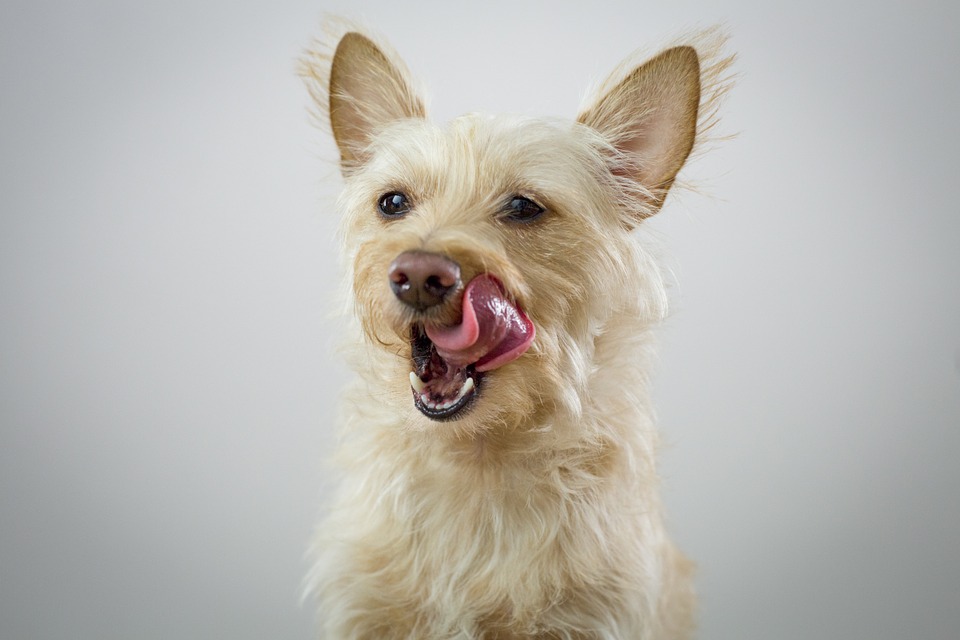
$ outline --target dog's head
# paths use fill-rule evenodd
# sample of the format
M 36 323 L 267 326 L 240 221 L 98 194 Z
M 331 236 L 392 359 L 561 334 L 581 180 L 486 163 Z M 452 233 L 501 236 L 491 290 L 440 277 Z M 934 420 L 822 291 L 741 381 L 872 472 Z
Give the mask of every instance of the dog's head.
M 640 220 L 657 212 L 694 143 L 701 99 L 701 68 L 694 47 L 673 47 L 610 81 L 573 123 L 510 117 L 464 116 L 442 127 L 427 122 L 424 106 L 401 62 L 365 36 L 352 31 L 341 38 L 332 56 L 309 55 L 303 68 L 309 85 L 329 121 L 339 149 L 345 188 L 340 203 L 345 216 L 343 232 L 357 315 L 372 348 L 365 372 L 375 403 L 395 403 L 413 426 L 424 428 L 438 421 L 454 423 L 456 431 L 546 423 L 556 409 L 580 410 L 592 373 L 596 338 L 616 314 L 659 314 L 637 295 L 646 285 L 642 257 L 628 233 Z

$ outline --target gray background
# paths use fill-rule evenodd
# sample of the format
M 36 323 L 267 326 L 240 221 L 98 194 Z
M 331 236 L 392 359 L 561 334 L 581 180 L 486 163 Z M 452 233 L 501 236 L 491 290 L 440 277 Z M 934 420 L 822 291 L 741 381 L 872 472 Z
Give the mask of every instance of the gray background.
M 674 315 L 665 328 L 656 392 L 663 430 L 665 491 L 674 532 L 699 565 L 703 638 L 956 638 L 960 632 L 960 372 L 960 162 L 957 3 L 677 2 L 537 3 L 365 2 L 204 3 L 4 2 L 0 13 L 0 639 L 311 638 L 314 613 L 297 602 L 305 549 L 321 500 L 337 390 L 345 373 L 335 354 L 334 150 L 310 124 L 293 61 L 328 11 L 364 17 L 386 35 L 432 92 L 434 114 L 440 121 L 470 110 L 573 116 L 585 89 L 636 47 L 655 44 L 690 26 L 727 22 L 740 78 L 724 109 L 724 131 L 741 134 L 687 168 L 699 191 L 678 194 L 649 226 L 668 248 L 676 279 Z

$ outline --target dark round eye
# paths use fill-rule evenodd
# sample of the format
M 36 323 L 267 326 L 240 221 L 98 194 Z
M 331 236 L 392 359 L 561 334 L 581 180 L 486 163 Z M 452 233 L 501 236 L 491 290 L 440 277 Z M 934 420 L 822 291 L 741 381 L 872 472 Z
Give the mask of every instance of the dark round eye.
M 405 194 L 398 192 L 390 192 L 380 197 L 379 204 L 379 210 L 382 215 L 387 218 L 400 218 L 410 211 L 411 206 Z
M 519 196 L 514 196 L 508 203 L 505 210 L 506 218 L 513 221 L 522 222 L 529 222 L 535 220 L 544 212 L 544 208 L 527 198 Z

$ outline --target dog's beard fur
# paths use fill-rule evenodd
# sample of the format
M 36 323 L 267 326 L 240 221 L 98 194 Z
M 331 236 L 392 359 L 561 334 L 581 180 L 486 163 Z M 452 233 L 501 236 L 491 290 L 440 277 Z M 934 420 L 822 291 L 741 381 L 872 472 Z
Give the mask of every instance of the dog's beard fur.
M 655 456 L 657 441 L 647 391 L 652 329 L 666 314 L 665 282 L 655 262 L 630 233 L 642 220 L 657 212 L 694 143 L 697 124 L 711 121 L 729 58 L 703 65 L 691 46 L 672 48 L 645 65 L 616 75 L 574 123 L 511 117 L 464 116 L 443 127 L 431 124 L 401 62 L 365 37 L 353 32 L 341 38 L 335 55 L 313 50 L 304 60 L 303 72 L 338 141 L 346 184 L 340 202 L 343 244 L 359 338 L 353 364 L 360 377 L 347 392 L 344 411 L 347 433 L 339 459 L 344 472 L 340 497 L 320 534 L 312 579 L 328 638 L 683 638 L 693 624 L 689 564 L 666 539 L 660 513 Z M 447 326 L 459 322 L 461 300 L 457 295 L 421 313 L 398 301 L 386 276 L 395 257 L 411 249 L 447 256 L 458 262 L 464 284 L 481 274 L 493 274 L 536 327 L 536 340 L 522 356 L 477 378 L 479 390 L 468 408 L 446 421 L 431 420 L 414 406 L 409 381 L 415 355 L 411 340 L 424 322 Z M 517 195 L 530 198 L 546 210 L 537 219 L 522 223 L 504 215 L 504 204 Z M 380 198 L 391 191 L 408 195 L 412 209 L 408 214 L 387 220 L 377 212 Z

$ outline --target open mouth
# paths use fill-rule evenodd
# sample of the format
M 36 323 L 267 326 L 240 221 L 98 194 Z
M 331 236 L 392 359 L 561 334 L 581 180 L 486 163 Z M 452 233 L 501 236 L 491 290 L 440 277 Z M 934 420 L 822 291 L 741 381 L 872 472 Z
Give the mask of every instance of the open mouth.
M 461 417 L 480 395 L 484 374 L 519 358 L 531 345 L 535 336 L 534 324 L 520 307 L 508 297 L 499 281 L 489 274 L 481 274 L 468 283 L 463 292 L 461 322 L 455 326 L 414 325 L 411 331 L 411 351 L 413 363 L 410 379 L 415 405 L 420 412 L 432 420 L 443 421 Z
M 413 329 L 412 352 L 415 370 L 410 372 L 410 379 L 415 405 L 419 411 L 429 418 L 439 421 L 449 420 L 457 416 L 469 406 L 479 393 L 481 374 L 477 372 L 474 365 L 456 366 L 444 360 L 439 354 L 434 344 L 421 327 L 415 325 Z

